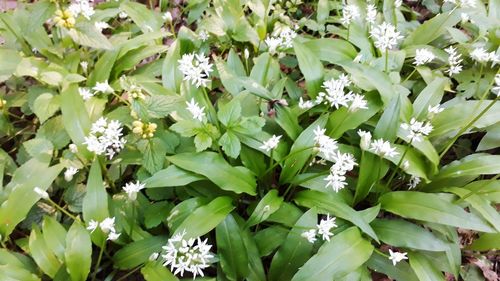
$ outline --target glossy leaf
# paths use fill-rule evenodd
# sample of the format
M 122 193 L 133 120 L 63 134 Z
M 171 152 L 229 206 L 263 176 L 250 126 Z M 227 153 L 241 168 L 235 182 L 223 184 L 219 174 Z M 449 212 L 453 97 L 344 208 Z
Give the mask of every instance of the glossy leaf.
M 218 254 L 220 259 L 220 265 L 225 274 L 226 278 L 233 281 L 241 280 L 248 275 L 249 271 L 248 258 L 247 251 L 242 238 L 242 231 L 233 216 L 230 213 L 216 228 L 216 238 L 218 250 Z
M 87 277 L 90 271 L 92 260 L 92 245 L 89 233 L 79 222 L 74 222 L 68 231 L 66 238 L 66 248 L 65 255 L 66 269 L 70 276 L 72 281 L 82 281 L 87 280 Z
M 120 269 L 131 269 L 144 263 L 148 261 L 149 257 L 154 253 L 160 251 L 161 247 L 167 243 L 167 237 L 163 236 L 153 236 L 141 240 L 133 242 L 125 246 L 115 253 L 114 257 L 113 255 L 114 266 Z

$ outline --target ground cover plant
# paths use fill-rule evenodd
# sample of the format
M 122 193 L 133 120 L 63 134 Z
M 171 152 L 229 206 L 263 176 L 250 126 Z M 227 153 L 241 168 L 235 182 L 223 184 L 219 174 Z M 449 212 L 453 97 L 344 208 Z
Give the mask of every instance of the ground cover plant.
M 86 1 L 45 0 L 20 3 L 0 15 L 0 280 L 232 280 L 268 281 L 379 280 L 418 281 L 461 280 L 498 280 L 500 255 L 500 179 L 500 80 L 499 67 L 500 1 L 458 0 L 397 1 L 271 0 Z

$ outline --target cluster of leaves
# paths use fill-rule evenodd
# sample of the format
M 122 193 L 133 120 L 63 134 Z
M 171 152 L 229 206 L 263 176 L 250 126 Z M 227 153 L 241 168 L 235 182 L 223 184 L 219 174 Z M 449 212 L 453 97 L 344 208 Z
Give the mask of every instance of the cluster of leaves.
M 372 280 L 377 274 L 404 281 L 475 280 L 496 275 L 488 266 L 488 252 L 500 248 L 500 179 L 500 155 L 500 107 L 497 81 L 500 7 L 499 0 L 475 1 L 472 8 L 460 4 L 470 1 L 408 1 L 401 6 L 394 1 L 346 1 L 362 12 L 347 25 L 341 19 L 346 10 L 341 1 L 192 0 L 143 4 L 124 0 L 95 3 L 90 16 L 66 14 L 67 1 L 40 0 L 0 14 L 0 111 L 0 280 L 122 280 L 142 275 L 145 280 L 179 280 L 170 266 L 163 266 L 162 247 L 175 235 L 207 238 L 213 257 L 200 280 Z M 317 138 L 318 126 L 337 142 L 340 151 L 353 155 L 358 165 L 345 174 L 347 186 L 336 193 L 324 180 L 331 167 L 318 159 Z M 324 94 L 323 83 L 342 74 L 350 76 L 349 90 L 362 95 L 367 107 L 357 110 L 320 103 L 303 106 Z M 90 149 L 88 136 L 95 133 L 92 125 L 102 117 L 124 124 L 119 140 L 123 146 L 111 159 Z M 372 3 L 376 10 L 375 23 L 392 23 L 404 38 L 396 49 L 377 51 L 364 12 Z M 215 66 L 206 86 L 193 85 L 178 67 L 184 54 L 204 54 Z M 429 120 L 434 130 L 415 142 L 400 125 L 425 118 L 436 104 L 444 109 Z M 373 133 L 374 138 L 389 141 L 397 156 L 378 154 L 360 146 L 359 129 Z M 308 241 L 303 232 L 319 227 L 317 218 L 335 216 L 337 225 L 327 240 Z M 449 62 L 448 46 L 454 46 L 462 56 L 463 71 L 450 76 L 445 71 Z M 119 236 L 111 239 L 88 225 L 113 217 Z M 491 52 L 492 64 L 469 57 L 478 44 Z M 413 59 L 423 47 L 436 57 L 426 64 L 416 66 Z M 408 259 L 393 265 L 387 250 L 407 253 Z M 121 189 L 132 181 L 144 184 L 146 189 L 133 191 Z M 269 37 L 290 42 L 272 48 Z M 482 272 L 471 264 L 462 264 L 467 259 L 481 265 Z M 96 89 L 89 97 L 82 94 L 83 89 Z M 265 146 L 272 135 L 279 144 Z M 196 119 L 189 104 L 200 112 Z M 112 89 L 99 87 L 108 83 Z

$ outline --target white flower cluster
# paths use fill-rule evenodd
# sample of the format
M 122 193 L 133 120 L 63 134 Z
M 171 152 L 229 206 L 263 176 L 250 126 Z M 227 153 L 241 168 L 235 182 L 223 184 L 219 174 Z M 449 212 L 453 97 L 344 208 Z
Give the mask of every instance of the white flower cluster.
M 318 126 L 314 131 L 316 144 L 317 144 L 320 156 L 324 159 L 335 163 L 330 167 L 329 175 L 323 180 L 327 181 L 325 188 L 331 186 L 334 191 L 337 192 L 342 189 L 347 185 L 345 174 L 349 171 L 353 170 L 357 163 L 356 163 L 353 155 L 348 153 L 343 153 L 338 150 L 337 142 L 325 134 L 326 129 L 322 129 Z
M 407 186 L 409 189 L 414 189 L 421 181 L 420 177 L 419 177 L 412 175 L 410 178 L 409 183 L 408 182 Z
M 418 121 L 414 118 L 412 118 L 409 123 L 405 123 L 401 124 L 401 128 L 408 131 L 408 138 L 412 141 L 419 142 L 422 140 L 422 136 L 426 136 L 429 135 L 433 128 L 433 126 L 429 123 L 431 122 L 424 122 Z
M 92 124 L 91 131 L 88 137 L 85 137 L 85 141 L 84 144 L 86 144 L 88 150 L 95 153 L 99 155 L 105 154 L 110 159 L 117 153 L 123 149 L 126 141 L 122 136 L 123 135 L 122 130 L 121 124 L 118 120 L 113 120 L 108 123 L 107 119 L 101 116 L 96 122 Z
M 348 26 L 352 21 L 357 19 L 360 18 L 360 12 L 358 6 L 354 5 L 355 4 L 351 4 L 349 5 L 345 5 L 343 8 L 343 14 L 341 20 L 340 18 L 341 23 L 345 26 Z
M 64 173 L 64 177 L 67 182 L 71 181 L 72 180 L 74 175 L 78 172 L 78 169 L 74 167 L 69 167 L 69 169 L 68 167 Z
M 408 259 L 407 254 L 406 252 L 393 252 L 390 248 L 389 250 L 390 256 L 389 258 L 392 262 L 394 266 L 399 262 L 403 260 L 407 260 Z
M 109 240 L 113 241 L 117 239 L 118 239 L 121 234 L 116 232 L 115 225 L 115 217 L 107 217 L 101 222 L 97 222 L 99 221 L 92 220 L 88 223 L 87 230 L 91 231 L 92 234 L 98 227 L 99 227 L 103 233 L 107 235 L 107 240 Z
M 110 86 L 107 80 L 106 80 L 102 82 L 96 82 L 96 85 L 90 89 L 89 88 L 81 87 L 77 88 L 80 95 L 85 100 L 87 100 L 99 93 L 105 93 L 103 94 L 109 93 L 113 93 L 114 89 Z M 86 72 L 87 65 L 86 63 L 85 66 L 85 70 Z
M 435 59 L 435 55 L 429 50 L 425 48 L 421 48 L 423 49 L 417 49 L 416 52 L 414 64 L 417 66 L 423 65 L 430 62 Z
M 277 147 L 282 136 L 281 135 L 279 136 L 274 135 L 262 144 L 259 148 L 267 151 L 268 152 L 276 148 Z
M 124 192 L 126 192 L 128 196 L 129 200 L 134 201 L 137 199 L 137 193 L 141 190 L 145 188 L 145 184 L 138 181 L 134 182 L 136 183 L 131 182 L 127 183 L 123 188 Z
M 377 15 L 377 10 L 375 5 L 373 4 L 369 4 L 367 5 L 366 14 L 366 21 L 370 24 L 372 25 L 375 24 Z
M 445 49 L 445 52 L 449 55 L 448 59 L 448 63 L 450 67 L 444 72 L 447 72 L 449 76 L 460 73 L 462 70 L 462 66 L 460 63 L 462 62 L 461 55 L 462 54 L 458 54 L 456 49 L 452 46 L 449 46 L 451 47 Z
M 330 237 L 334 235 L 331 233 L 331 229 L 337 227 L 336 222 L 335 223 L 336 217 L 331 217 L 328 213 L 326 219 L 322 219 L 318 225 L 314 228 L 307 231 L 305 231 L 300 235 L 308 240 L 308 242 L 313 243 L 317 240 L 316 236 L 321 235 L 322 240 L 330 241 Z
M 370 31 L 370 35 L 375 41 L 374 43 L 377 48 L 383 52 L 387 50 L 393 49 L 397 45 L 399 40 L 403 38 L 393 25 L 386 22 L 385 22 L 375 27 Z
M 166 266 L 170 265 L 170 269 L 175 274 L 181 273 L 180 274 L 182 278 L 185 271 L 192 273 L 194 279 L 197 275 L 204 276 L 203 269 L 210 267 L 209 262 L 214 256 L 210 253 L 211 245 L 207 244 L 207 238 L 203 242 L 200 237 L 188 239 L 184 239 L 185 231 L 181 232 L 168 240 L 167 245 L 161 247 L 167 252 L 161 256 L 166 260 L 163 265 Z
M 284 27 L 280 32 L 278 36 L 268 36 L 265 40 L 266 45 L 268 46 L 269 52 L 269 53 L 274 54 L 276 54 L 279 49 L 285 49 L 292 48 L 293 46 L 293 39 L 298 35 L 295 31 L 288 27 Z
M 209 35 L 206 31 L 202 30 L 198 33 L 198 35 L 199 39 L 203 42 L 207 41 L 209 39 Z
M 90 20 L 90 18 L 95 12 L 93 8 L 90 4 L 91 1 L 87 0 L 76 0 L 71 4 L 69 5 L 68 10 L 72 13 L 74 17 L 76 17 L 80 14 L 88 20 Z
M 386 156 L 391 158 L 399 154 L 395 149 L 389 142 L 382 139 L 379 139 L 372 141 L 372 137 L 371 133 L 363 130 L 358 130 L 358 134 L 360 137 L 360 147 L 364 150 L 369 151 L 382 157 Z
M 178 60 L 179 65 L 179 69 L 184 76 L 184 80 L 191 82 L 191 84 L 196 86 L 197 88 L 201 86 L 206 87 L 210 80 L 208 78 L 211 72 L 213 71 L 212 66 L 209 62 L 209 58 L 202 54 L 189 53 L 191 54 L 184 54 L 180 60 Z
M 490 52 L 488 52 L 482 47 L 478 47 L 480 48 L 475 48 L 470 54 L 471 58 L 475 60 L 480 63 L 487 63 L 491 61 L 494 65 L 500 62 L 500 58 L 494 51 Z
M 336 108 L 337 110 L 340 106 L 344 106 L 348 108 L 350 112 L 354 112 L 360 109 L 367 109 L 367 102 L 362 95 L 356 94 L 351 91 L 345 92 L 347 87 L 351 84 L 351 80 L 344 74 L 342 74 L 336 79 L 333 78 L 324 82 L 323 87 L 327 92 L 320 92 L 316 98 L 315 103 L 317 104 L 324 103 Z
M 444 0 L 444 2 L 451 3 L 459 6 L 463 8 L 475 8 L 476 6 L 476 0 Z
M 492 87 L 492 93 L 496 94 L 494 95 L 500 96 L 500 74 L 496 74 L 495 77 L 495 85 L 496 86 Z
M 200 107 L 197 102 L 196 103 L 193 97 L 190 102 L 186 102 L 187 107 L 186 109 L 192 114 L 193 118 L 199 120 L 199 121 L 203 121 L 205 116 L 204 107 Z

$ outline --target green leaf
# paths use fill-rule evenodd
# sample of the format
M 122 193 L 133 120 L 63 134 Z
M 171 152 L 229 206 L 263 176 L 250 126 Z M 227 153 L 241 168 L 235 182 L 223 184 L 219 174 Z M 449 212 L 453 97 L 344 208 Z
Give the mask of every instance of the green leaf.
M 212 201 L 208 204 L 200 207 L 195 210 L 190 214 L 187 217 L 175 230 L 175 234 L 181 233 L 186 230 L 186 238 L 193 238 L 204 235 L 216 227 L 219 223 L 223 221 L 226 217 L 234 208 L 232 204 L 232 199 L 228 197 L 218 197 Z M 207 216 L 208 213 L 211 216 Z
M 246 168 L 240 167 L 234 167 L 228 164 L 219 154 L 212 152 L 204 152 L 200 153 L 183 153 L 168 157 L 168 160 L 180 168 L 200 174 L 204 176 L 224 190 L 228 190 L 237 193 L 241 193 L 243 192 L 251 195 L 255 195 L 256 183 L 254 176 Z
M 395 280 L 415 281 L 419 281 L 419 280 L 407 262 L 403 261 L 397 263 L 395 267 L 390 260 L 386 257 L 376 252 L 374 252 L 370 258 L 366 263 L 369 268 L 377 272 L 380 272 Z
M 233 216 L 230 213 L 216 228 L 216 233 L 217 249 L 220 260 L 220 265 L 225 274 L 225 277 L 233 281 L 241 280 L 248 275 L 249 269 L 247 251 L 242 238 L 242 231 Z
M 218 119 L 219 119 L 224 126 L 228 127 L 236 123 L 241 117 L 241 111 L 242 111 L 240 102 L 238 100 L 234 99 L 229 102 L 225 104 L 220 105 L 217 114 Z
M 168 116 L 172 112 L 178 109 L 180 105 L 185 106 L 184 100 L 182 97 L 174 95 L 151 95 L 146 98 L 145 103 L 149 117 L 152 118 L 162 118 Z
M 35 99 L 33 106 L 34 112 L 40 120 L 41 123 L 45 123 L 44 122 L 58 111 L 60 106 L 58 97 L 56 97 L 49 93 L 45 93 L 40 95 Z
M 454 161 L 451 163 L 443 167 L 435 178 L 436 179 L 443 179 L 456 177 L 469 176 L 488 175 L 492 174 L 494 175 L 500 173 L 500 155 L 492 155 L 479 153 L 475 154 L 469 155 L 459 160 Z
M 68 231 L 66 239 L 66 251 L 65 253 L 66 269 L 70 276 L 72 281 L 85 281 L 90 271 L 92 260 L 92 245 L 89 233 L 80 223 L 75 221 Z
M 88 223 L 92 220 L 100 222 L 109 216 L 108 205 L 108 197 L 107 193 L 103 184 L 102 173 L 98 158 L 96 159 L 91 166 L 87 182 L 86 192 L 82 202 L 82 212 L 84 220 Z M 101 232 L 94 232 L 93 238 L 96 237 L 94 241 L 100 245 L 103 239 L 105 239 L 103 235 L 99 235 Z
M 164 236 L 151 236 L 151 237 L 130 243 L 125 246 L 115 253 L 113 257 L 113 263 L 116 268 L 123 269 L 131 269 L 144 263 L 147 262 L 150 255 L 156 252 L 160 251 L 162 246 L 165 245 L 168 239 Z
M 163 62 L 162 69 L 162 83 L 165 88 L 173 92 L 178 92 L 181 82 L 183 78 L 182 74 L 178 68 L 178 63 L 177 61 L 181 58 L 180 53 L 180 41 L 176 40 L 171 44 Z
M 212 144 L 212 139 L 210 135 L 206 133 L 202 132 L 200 132 L 195 136 L 194 141 L 196 149 L 197 152 L 201 152 L 205 150 L 211 146 Z
M 466 248 L 471 250 L 480 251 L 496 250 L 500 249 L 500 233 L 485 233 L 481 235 L 480 235 L 479 239 L 474 240 L 474 242 Z
M 137 24 L 143 33 L 147 33 L 157 31 L 159 31 L 161 26 L 163 25 L 163 21 L 160 15 L 153 10 L 149 9 L 144 5 L 140 3 L 132 2 L 124 2 L 120 4 L 120 9 L 127 13 L 132 20 Z
M 275 107 L 276 113 L 276 121 L 281 128 L 283 128 L 289 137 L 293 140 L 295 140 L 303 130 L 300 126 L 298 120 L 298 116 L 296 112 L 294 112 L 287 107 L 278 106 Z
M 334 280 L 344 276 L 356 269 L 369 259 L 373 250 L 373 246 L 367 241 L 363 239 L 358 229 L 354 227 L 352 227 L 331 238 L 329 242 L 324 243 L 316 255 L 309 259 L 293 277 L 292 281 L 321 280 Z
M 246 227 L 250 227 L 261 222 L 265 220 L 273 213 L 279 209 L 284 198 L 278 196 L 278 192 L 275 188 L 266 194 L 259 202 L 250 216 L 246 223 Z
M 162 140 L 156 137 L 142 142 L 138 146 L 139 150 L 143 153 L 142 164 L 145 169 L 152 174 L 156 173 L 162 169 L 165 161 L 165 156 L 167 152 L 164 144 Z
M 145 266 L 141 268 L 141 272 L 146 281 L 179 281 L 179 279 L 172 274 L 169 270 L 164 267 L 161 263 L 157 262 L 148 262 Z
M 254 238 L 248 229 L 244 229 L 242 232 L 242 236 L 243 240 L 248 256 L 249 274 L 248 272 L 247 279 L 249 281 L 258 281 L 265 280 L 265 274 L 262 262 L 259 253 L 256 242 Z
M 321 85 L 323 81 L 323 66 L 317 55 L 310 49 L 306 46 L 296 40 L 295 40 L 293 44 L 295 53 L 298 61 L 299 67 L 306 81 L 306 85 L 309 97 L 315 98 L 317 94 L 321 91 Z
M 439 270 L 434 267 L 433 263 L 420 253 L 416 252 L 408 252 L 411 269 L 412 268 L 418 277 L 420 281 L 444 281 L 445 279 L 443 274 Z
M 72 84 L 61 93 L 61 107 L 63 124 L 66 131 L 75 144 L 80 145 L 85 141 L 85 137 L 90 130 L 91 126 L 91 122 L 88 114 L 85 108 L 83 100 L 78 93 L 78 87 L 76 84 Z
M 9 236 L 13 230 L 27 215 L 30 210 L 41 197 L 33 191 L 34 187 L 38 187 L 43 190 L 47 190 L 63 168 L 62 163 L 49 167 L 47 162 L 43 163 L 35 158 L 33 158 L 17 169 L 13 175 L 10 183 L 6 186 L 1 198 L 5 195 L 7 199 L 0 206 L 0 235 L 5 238 Z
M 419 120 L 425 119 L 425 115 L 428 111 L 428 106 L 434 106 L 440 103 L 444 93 L 444 90 L 448 80 L 443 78 L 436 78 L 421 91 L 418 95 L 413 104 L 413 115 Z
M 304 43 L 304 46 L 308 48 L 312 53 L 316 54 L 321 61 L 325 61 L 334 64 L 338 62 L 348 60 L 352 60 L 356 57 L 357 51 L 348 41 L 340 39 L 326 38 L 322 38 L 320 39 L 316 39 L 310 40 Z
M 72 39 L 75 43 L 92 48 L 109 50 L 113 49 L 113 45 L 108 41 L 107 37 L 102 34 L 95 26 L 94 24 L 89 21 L 79 21 L 75 26 L 75 28 L 68 30 L 68 34 Z
M 60 260 L 64 260 L 64 256 L 66 244 L 66 231 L 64 227 L 52 217 L 48 216 L 45 216 L 43 221 L 42 228 L 43 235 L 46 243 L 49 248 L 52 249 L 55 254 Z
M 153 176 L 145 180 L 144 183 L 147 188 L 166 187 L 180 186 L 184 186 L 192 182 L 203 180 L 206 178 L 202 176 L 182 169 L 181 169 L 174 165 L 170 165 L 170 166 L 153 174 Z
M 41 279 L 33 273 L 32 273 L 24 268 L 9 264 L 4 264 L 6 265 L 0 265 L 0 280 L 5 281 L 20 281 L 18 280 L 27 281 L 40 281 Z
M 241 149 L 241 143 L 239 139 L 235 134 L 230 131 L 227 131 L 227 132 L 223 134 L 219 140 L 219 144 L 222 148 L 225 153 L 230 157 L 235 159 L 239 156 Z
M 320 213 L 325 212 L 339 217 L 348 221 L 357 226 L 365 233 L 377 241 L 378 241 L 378 238 L 371 226 L 365 221 L 361 214 L 343 202 L 339 201 L 334 195 L 313 190 L 301 191 L 295 196 L 294 201 L 299 205 L 311 208 L 316 207 Z
M 425 229 L 412 223 L 402 220 L 375 219 L 371 224 L 380 240 L 392 246 L 399 247 L 409 248 L 428 251 L 446 251 L 449 247 L 446 243 L 438 238 L 433 234 Z
M 429 43 L 433 41 L 446 32 L 446 28 L 451 27 L 457 24 L 460 20 L 460 12 L 455 10 L 451 14 L 447 12 L 437 15 L 431 19 L 426 21 L 407 36 L 403 44 L 403 47 L 414 45 L 424 45 Z
M 294 226 L 289 232 L 287 236 L 274 256 L 271 263 L 268 276 L 269 281 L 286 281 L 291 280 L 293 276 L 299 269 L 310 258 L 313 248 L 313 244 L 309 243 L 301 234 L 308 229 L 316 228 L 317 218 L 317 214 L 313 209 L 311 209 L 301 216 Z
M 394 96 L 390 101 L 379 120 L 375 129 L 374 134 L 374 138 L 382 138 L 387 141 L 392 142 L 396 139 L 396 135 L 399 127 L 399 122 L 401 103 L 399 96 Z
M 95 86 L 96 82 L 103 82 L 109 79 L 112 69 L 118 56 L 118 50 L 111 50 L 109 51 L 105 51 L 100 57 L 95 64 L 93 70 L 90 74 L 87 83 L 87 87 L 91 87 Z
M 395 214 L 403 217 L 442 224 L 485 232 L 493 232 L 494 230 L 487 224 L 474 214 L 465 211 L 457 205 L 451 203 L 435 194 L 431 194 L 411 191 L 396 191 L 385 194 L 380 198 L 381 208 Z
M 29 247 L 30 253 L 33 258 L 38 266 L 42 269 L 44 273 L 53 278 L 57 272 L 62 264 L 60 262 L 46 243 L 41 232 L 40 232 L 39 228 L 35 226 L 31 232 L 29 239 Z

